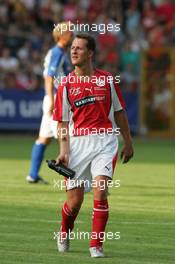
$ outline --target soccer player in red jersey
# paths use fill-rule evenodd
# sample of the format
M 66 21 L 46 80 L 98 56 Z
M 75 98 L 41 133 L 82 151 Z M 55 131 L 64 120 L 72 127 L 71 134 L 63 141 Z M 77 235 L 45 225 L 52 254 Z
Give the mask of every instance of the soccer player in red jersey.
M 104 236 L 105 228 L 107 223 L 109 211 L 107 197 L 108 192 L 107 189 L 109 181 L 112 179 L 118 152 L 118 140 L 116 135 L 117 127 L 119 128 L 124 140 L 124 146 L 121 153 L 121 157 L 124 163 L 128 162 L 133 155 L 133 147 L 127 117 L 124 109 L 125 104 L 118 86 L 115 82 L 113 77 L 110 73 L 94 68 L 92 61 L 95 50 L 95 40 L 90 35 L 84 34 L 78 34 L 73 40 L 71 48 L 71 61 L 75 68 L 73 72 L 66 77 L 58 88 L 53 115 L 53 119 L 58 121 L 58 134 L 60 146 L 60 152 L 56 160 L 57 163 L 62 162 L 76 172 L 73 180 L 68 179 L 66 182 L 67 195 L 67 199 L 62 208 L 62 222 L 57 243 L 59 251 L 68 251 L 69 247 L 69 238 L 68 234 L 73 230 L 75 220 L 81 207 L 83 200 L 85 191 L 93 187 L 94 201 L 92 224 L 92 232 L 90 244 L 90 251 L 91 257 L 104 257 L 102 245 L 103 245 L 102 233 Z M 101 182 L 105 183 L 102 189 Z

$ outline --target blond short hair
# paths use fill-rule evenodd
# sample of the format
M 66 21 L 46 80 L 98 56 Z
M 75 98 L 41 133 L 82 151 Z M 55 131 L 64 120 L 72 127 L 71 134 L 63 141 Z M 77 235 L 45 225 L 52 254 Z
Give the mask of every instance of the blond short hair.
M 68 31 L 70 31 L 71 27 L 71 25 L 73 25 L 70 21 L 66 21 L 64 22 L 59 23 L 56 25 L 54 25 L 54 28 L 52 34 L 55 41 L 56 43 L 60 38 L 60 37 L 66 33 Z

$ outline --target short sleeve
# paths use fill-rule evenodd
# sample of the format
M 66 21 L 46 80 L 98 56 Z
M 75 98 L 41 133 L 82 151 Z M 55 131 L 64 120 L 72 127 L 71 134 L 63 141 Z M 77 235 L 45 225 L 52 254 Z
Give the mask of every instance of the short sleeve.
M 110 83 L 111 91 L 112 102 L 114 109 L 114 111 L 119 111 L 123 109 L 123 107 L 124 109 L 126 105 L 124 100 L 122 94 L 118 85 L 113 83 L 113 82 Z
M 54 50 L 50 50 L 47 54 L 45 58 L 44 67 L 44 76 L 49 76 L 54 77 L 56 74 L 59 63 L 60 64 L 62 57 L 62 56 L 61 52 L 57 52 L 53 49 Z
M 68 99 L 67 90 L 66 86 L 60 85 L 57 91 L 57 93 L 54 106 L 53 116 L 53 120 L 61 122 L 68 122 L 69 120 L 69 115 L 70 105 Z

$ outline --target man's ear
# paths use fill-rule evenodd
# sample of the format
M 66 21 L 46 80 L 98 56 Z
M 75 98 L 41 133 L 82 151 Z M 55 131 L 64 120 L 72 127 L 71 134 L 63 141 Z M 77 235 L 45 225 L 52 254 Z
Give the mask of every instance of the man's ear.
M 88 57 L 91 58 L 93 57 L 94 52 L 91 50 L 89 50 L 88 53 Z

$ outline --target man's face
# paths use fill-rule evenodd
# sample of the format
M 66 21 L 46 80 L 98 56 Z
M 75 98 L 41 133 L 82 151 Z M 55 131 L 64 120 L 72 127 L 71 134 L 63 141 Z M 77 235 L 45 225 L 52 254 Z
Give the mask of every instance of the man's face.
M 73 65 L 76 66 L 81 66 L 85 64 L 92 56 L 92 51 L 88 50 L 87 45 L 87 41 L 86 39 L 76 38 L 75 38 L 72 43 L 71 48 L 71 60 Z
M 73 36 L 73 32 L 71 31 L 66 31 L 63 36 L 64 40 L 66 44 L 66 46 L 69 46 L 72 42 Z

